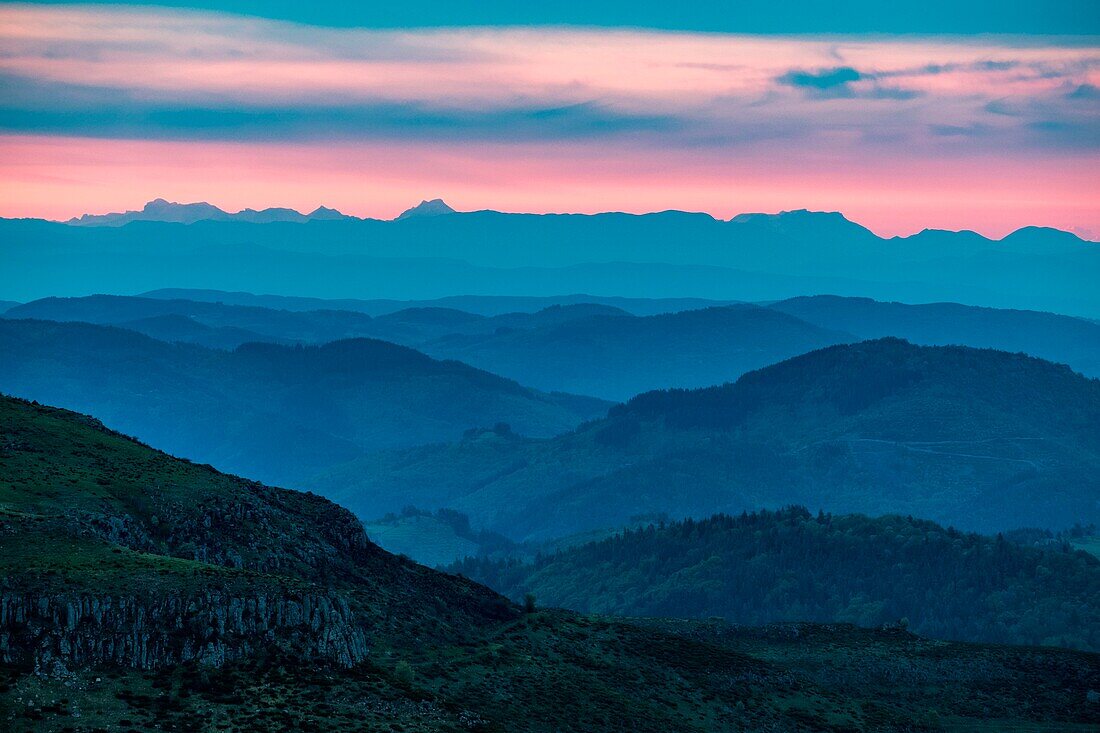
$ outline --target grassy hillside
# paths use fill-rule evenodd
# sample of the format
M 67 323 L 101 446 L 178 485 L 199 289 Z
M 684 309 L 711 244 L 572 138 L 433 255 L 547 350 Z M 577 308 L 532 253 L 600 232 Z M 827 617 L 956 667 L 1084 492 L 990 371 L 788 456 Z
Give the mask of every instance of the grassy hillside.
M 364 516 L 378 516 L 396 503 L 457 509 L 516 540 L 541 540 L 586 530 L 626 525 L 632 515 L 667 513 L 676 518 L 799 504 L 838 513 L 909 514 L 965 529 L 996 531 L 1031 525 L 1057 529 L 1100 520 L 1100 383 L 1048 362 L 1019 355 L 957 347 L 917 347 L 894 338 L 828 348 L 744 375 L 734 384 L 699 390 L 650 392 L 612 409 L 608 417 L 546 442 L 481 433 L 455 444 L 423 447 L 364 458 L 318 476 L 309 484 Z
M 784 625 L 758 629 L 670 620 L 639 623 L 553 611 L 520 611 L 486 588 L 400 560 L 372 546 L 350 514 L 319 497 L 262 486 L 161 454 L 77 414 L 0 397 L 0 727 L 10 731 L 193 730 L 619 731 L 807 730 L 896 731 L 994 730 L 1085 731 L 1099 716 L 1100 657 L 1064 650 L 965 645 L 921 640 L 897 629 L 863 630 L 847 626 Z
M 318 347 L 286 347 L 269 344 L 247 344 L 232 352 L 161 342 L 130 331 L 87 324 L 24 320 L 0 320 L 0 348 L 7 357 L 0 362 L 0 388 L 16 395 L 93 412 L 120 429 L 174 453 L 241 473 L 288 483 L 370 450 L 458 438 L 469 428 L 505 423 L 521 433 L 548 436 L 570 429 L 583 419 L 604 413 L 607 404 L 592 399 L 537 393 L 516 383 L 456 362 L 438 362 L 416 351 L 388 343 L 364 339 L 341 341 Z
M 471 558 L 451 568 L 520 601 L 531 592 L 543 603 L 591 613 L 692 618 L 721 617 L 736 623 L 756 625 L 779 621 L 847 622 L 876 627 L 905 617 L 911 630 L 933 637 L 1021 644 L 1046 644 L 1100 650 L 1100 610 L 1092 601 L 1100 595 L 1100 560 L 1062 545 L 1043 550 L 1016 546 L 1003 539 L 947 530 L 930 522 L 910 518 L 814 515 L 801 508 L 681 522 L 630 530 L 611 538 L 546 555 L 529 564 Z

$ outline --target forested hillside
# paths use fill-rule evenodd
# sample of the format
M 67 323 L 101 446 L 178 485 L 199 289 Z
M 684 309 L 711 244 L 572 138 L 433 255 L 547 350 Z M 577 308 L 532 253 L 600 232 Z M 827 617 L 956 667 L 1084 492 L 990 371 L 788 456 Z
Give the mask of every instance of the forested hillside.
M 1002 538 L 957 532 L 927 521 L 896 516 L 815 515 L 801 507 L 782 510 L 653 525 L 539 558 L 533 563 L 468 559 L 449 568 L 520 601 L 530 592 L 543 604 L 611 615 L 699 618 L 718 616 L 735 623 L 753 625 L 795 620 L 878 626 L 903 620 L 912 631 L 931 637 L 1100 650 L 1100 559 L 1062 544 L 1040 549 L 1020 547 Z
M 995 532 L 1030 525 L 1056 530 L 1100 519 L 1100 383 L 1062 366 L 1017 354 L 957 347 L 919 347 L 893 338 L 827 348 L 746 374 L 735 383 L 706 389 L 649 392 L 611 409 L 608 416 L 546 442 L 482 431 L 450 445 L 422 447 L 364 458 L 319 475 L 309 484 L 369 519 L 410 504 L 426 509 L 451 507 L 516 540 L 544 540 L 591 529 L 624 526 L 633 515 L 666 513 L 675 518 L 799 504 L 836 513 L 909 514 L 965 529 Z

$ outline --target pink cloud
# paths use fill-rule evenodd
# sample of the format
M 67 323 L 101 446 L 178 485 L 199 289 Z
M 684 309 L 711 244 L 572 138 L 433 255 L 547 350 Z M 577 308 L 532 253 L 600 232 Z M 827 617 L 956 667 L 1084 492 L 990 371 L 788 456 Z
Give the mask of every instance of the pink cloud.
M 110 7 L 3 5 L 0 9 L 0 74 L 22 83 L 17 119 L 31 119 L 22 127 L 0 127 L 0 215 L 64 218 L 80 213 L 135 208 L 151 197 L 210 201 L 228 209 L 282 205 L 308 210 L 321 203 L 362 215 L 388 217 L 426 196 L 442 195 L 460 209 L 493 208 L 522 211 L 704 210 L 719 216 L 802 207 L 839 210 L 882 234 L 909 233 L 925 227 L 972 228 L 996 236 L 1028 223 L 1100 231 L 1096 101 L 1068 100 L 1068 89 L 1100 82 L 1100 49 L 1086 45 L 1023 44 L 1014 39 L 775 37 L 560 28 L 395 30 L 331 29 L 205 12 Z M 269 112 L 252 126 L 156 126 L 164 109 Z M 778 81 L 791 72 L 825 73 L 841 67 L 855 69 L 859 77 L 826 94 Z M 456 121 L 432 127 L 341 113 L 397 104 Z M 540 111 L 570 105 L 600 112 L 586 119 L 539 117 Z M 524 114 L 519 128 L 498 123 L 516 110 Z M 633 116 L 669 124 L 614 125 Z M 268 128 L 291 112 L 298 126 Z M 111 126 L 111 111 L 117 113 L 127 124 Z M 51 126 L 35 129 L 36 113 Z

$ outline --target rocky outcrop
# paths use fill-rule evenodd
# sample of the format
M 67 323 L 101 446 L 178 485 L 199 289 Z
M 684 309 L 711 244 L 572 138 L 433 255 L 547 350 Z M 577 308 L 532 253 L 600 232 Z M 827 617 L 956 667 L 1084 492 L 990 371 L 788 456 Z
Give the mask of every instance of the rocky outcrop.
M 109 663 L 145 669 L 163 667 L 191 660 L 216 665 L 274 648 L 283 649 L 302 657 L 346 667 L 365 659 L 369 642 L 346 600 L 338 594 L 314 593 L 261 593 L 238 595 L 212 590 L 185 596 L 97 595 L 89 592 L 41 593 L 5 590 L 0 593 L 0 662 L 32 663 L 38 668 Z

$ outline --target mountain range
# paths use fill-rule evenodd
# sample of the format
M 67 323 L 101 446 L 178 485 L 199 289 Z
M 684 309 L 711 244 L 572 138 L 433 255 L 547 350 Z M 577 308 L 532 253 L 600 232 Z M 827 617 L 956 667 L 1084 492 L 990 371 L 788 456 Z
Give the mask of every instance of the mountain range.
M 743 375 L 736 383 L 703 389 L 648 392 L 612 409 L 607 417 L 550 440 L 532 440 L 485 431 L 448 445 L 426 446 L 361 458 L 317 476 L 306 484 L 370 519 L 408 503 L 426 510 L 450 506 L 514 540 L 543 540 L 592 529 L 621 526 L 637 515 L 695 516 L 798 504 L 838 513 L 909 514 L 965 529 L 995 531 L 1030 525 L 1055 529 L 1100 520 L 1100 384 L 1065 367 L 1022 355 L 960 347 L 919 347 L 897 339 L 883 339 L 822 349 Z
M 372 546 L 352 515 L 320 497 L 264 486 L 160 453 L 74 413 L 0 396 L 0 722 L 6 730 L 145 729 L 496 731 L 667 731 L 836 729 L 898 731 L 995 721 L 1010 727 L 1084 727 L 1100 713 L 1093 691 L 1100 687 L 1096 656 L 1066 650 L 923 641 L 896 625 L 872 631 L 846 625 L 780 624 L 750 630 L 715 621 L 625 620 L 519 606 L 466 579 L 425 569 Z
M 909 237 L 885 239 L 835 213 L 801 211 L 740 216 L 725 222 L 701 213 L 665 212 L 651 214 L 535 215 L 479 211 L 387 221 L 346 219 L 259 223 L 237 220 L 202 220 L 189 224 L 141 220 L 114 227 L 75 226 L 38 220 L 0 220 L 0 266 L 25 275 L 4 284 L 0 298 L 23 301 L 50 295 L 133 292 L 182 287 L 350 298 L 423 299 L 463 294 L 540 296 L 572 291 L 626 297 L 698 297 L 757 302 L 825 292 L 908 302 L 948 301 L 985 306 L 1043 310 L 1100 318 L 1100 299 L 1093 284 L 1100 275 L 1100 248 L 1065 231 L 1027 227 L 997 241 L 973 233 L 925 231 Z
M 77 226 L 122 226 L 136 221 L 187 224 L 203 221 L 232 221 L 248 223 L 271 223 L 276 222 L 301 223 L 312 221 L 352 220 L 357 218 L 342 213 L 335 209 L 319 206 L 311 212 L 304 214 L 293 209 L 276 207 L 259 210 L 246 208 L 233 214 L 207 202 L 179 203 L 157 198 L 146 203 L 142 209 L 104 214 L 87 214 L 67 220 L 66 224 Z M 394 221 L 425 216 L 435 216 L 456 212 L 441 199 L 423 200 L 420 204 L 403 211 Z
M 181 204 L 158 198 L 146 203 L 140 211 L 128 211 L 98 215 L 87 214 L 67 220 L 66 224 L 77 226 L 102 226 L 119 227 L 136 221 L 190 224 L 200 221 L 234 221 L 254 223 L 325 221 L 351 218 L 336 210 L 320 206 L 306 215 L 290 208 L 267 208 L 260 210 L 247 208 L 235 213 L 229 213 L 209 203 L 201 202 Z
M 1066 364 L 1088 376 L 1100 375 L 1100 324 L 1088 320 L 1040 312 L 991 309 L 947 303 L 912 305 L 833 296 L 814 296 L 761 305 L 739 304 L 639 316 L 605 303 L 566 303 L 534 311 L 486 315 L 433 305 L 409 307 L 372 317 L 360 311 L 336 310 L 345 302 L 308 301 L 319 310 L 282 310 L 278 299 L 238 298 L 197 300 L 104 295 L 79 298 L 48 298 L 9 308 L 6 317 L 88 322 L 123 327 L 166 341 L 180 341 L 229 350 L 248 342 L 319 344 L 344 338 L 371 337 L 410 346 L 440 359 L 455 359 L 543 390 L 584 394 L 620 401 L 650 389 L 709 386 L 738 378 L 743 372 L 827 345 L 894 335 L 922 345 L 963 345 L 1023 353 Z M 629 304 L 643 312 L 660 309 L 661 304 L 636 301 Z M 264 302 L 264 307 L 239 302 Z
M 95 295 L 79 298 L 47 298 L 11 307 L 3 316 L 13 319 L 34 319 L 114 325 L 139 331 L 163 340 L 180 341 L 215 347 L 227 342 L 229 348 L 249 342 L 320 344 L 345 338 L 371 337 L 411 346 L 417 346 L 445 336 L 469 336 L 554 325 L 598 315 L 629 315 L 625 311 L 609 306 L 584 303 L 550 306 L 534 313 L 508 313 L 492 316 L 484 316 L 444 307 L 413 307 L 372 316 L 353 310 L 288 310 L 218 302 L 124 296 Z
M 376 316 L 412 308 L 441 308 L 488 316 L 516 313 L 533 313 L 550 307 L 588 304 L 603 305 L 625 311 L 634 315 L 651 315 L 732 304 L 732 301 L 719 301 L 702 298 L 631 298 L 585 294 L 534 296 L 481 296 L 475 295 L 451 296 L 427 300 L 347 299 L 315 298 L 178 288 L 169 288 L 140 293 L 140 297 L 174 300 L 185 300 L 256 306 L 292 311 L 337 309 L 354 311 Z
M 185 344 L 170 344 L 124 329 L 80 323 L 0 319 L 0 391 L 43 402 L 65 404 L 101 416 L 123 431 L 183 456 L 242 474 L 289 483 L 371 450 L 459 439 L 465 430 L 502 424 L 521 434 L 548 437 L 570 429 L 582 420 L 604 414 L 609 403 L 590 398 L 537 392 L 511 381 L 456 362 L 438 361 L 408 348 L 372 339 L 353 339 L 306 347 L 251 343 L 229 352 Z

